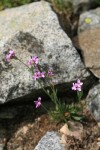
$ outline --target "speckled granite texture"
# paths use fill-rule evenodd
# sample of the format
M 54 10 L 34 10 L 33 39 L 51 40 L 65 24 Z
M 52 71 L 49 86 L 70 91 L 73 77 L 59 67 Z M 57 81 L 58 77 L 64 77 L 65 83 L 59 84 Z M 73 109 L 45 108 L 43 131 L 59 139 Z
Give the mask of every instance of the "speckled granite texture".
M 42 138 L 39 142 L 37 146 L 36 146 L 34 150 L 65 150 L 65 149 L 64 145 L 60 143 L 60 138 L 57 133 L 52 131 L 53 132 L 47 132 Z

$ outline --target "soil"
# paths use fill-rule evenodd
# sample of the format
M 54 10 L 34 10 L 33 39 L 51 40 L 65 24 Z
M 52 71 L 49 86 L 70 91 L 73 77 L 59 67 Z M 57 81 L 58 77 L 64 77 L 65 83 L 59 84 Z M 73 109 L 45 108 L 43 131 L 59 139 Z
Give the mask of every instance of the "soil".
M 40 115 L 36 116 L 33 109 L 32 105 L 26 105 L 21 107 L 20 106 L 19 113 L 15 118 L 11 119 L 0 120 L 0 125 L 2 124 L 5 128 L 7 132 L 6 137 L 4 140 L 6 144 L 5 149 L 6 150 L 34 150 L 35 146 L 37 145 L 39 141 L 47 131 L 55 131 L 59 132 L 59 130 L 64 124 L 65 123 L 61 123 L 51 122 L 50 118 L 47 113 Z M 74 138 L 69 136 L 67 139 L 66 150 L 99 150 L 99 145 L 98 147 L 97 143 L 100 142 L 100 131 L 96 121 L 94 119 L 89 112 L 85 109 L 84 111 L 86 116 L 85 121 L 84 119 L 81 123 L 83 124 L 83 137 L 82 141 L 80 141 Z

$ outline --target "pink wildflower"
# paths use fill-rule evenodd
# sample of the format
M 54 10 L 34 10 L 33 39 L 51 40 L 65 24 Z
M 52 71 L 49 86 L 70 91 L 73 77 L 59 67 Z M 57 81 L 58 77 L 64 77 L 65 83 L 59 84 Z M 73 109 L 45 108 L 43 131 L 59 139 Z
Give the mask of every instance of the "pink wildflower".
M 34 64 L 36 67 L 39 62 L 39 58 L 36 56 L 35 56 L 33 57 L 28 61 L 28 65 L 31 66 Z
M 52 71 L 50 69 L 47 74 L 49 77 L 54 75 Z
M 45 77 L 44 72 L 37 71 L 39 72 L 35 72 L 33 76 L 34 80 L 41 78 L 44 78 Z
M 83 83 L 84 82 L 82 82 L 78 79 L 76 83 L 73 83 L 72 90 L 77 91 L 81 91 L 81 90 Z
M 77 90 L 77 84 L 75 83 L 73 83 L 72 90 Z
M 36 108 L 40 107 L 41 105 L 41 96 L 40 98 L 39 96 L 37 101 L 34 101 L 34 102 L 36 106 Z
M 40 63 L 39 62 L 39 58 L 37 56 L 33 56 L 35 57 L 32 57 L 33 62 L 36 64 Z
M 6 56 L 6 60 L 9 61 L 15 57 L 15 54 L 13 50 L 10 50 L 8 54 Z
M 82 86 L 83 84 L 84 83 L 79 80 L 81 79 L 78 79 L 77 82 L 78 86 Z
M 41 72 L 40 75 L 40 77 L 44 78 L 45 77 L 44 72 Z
M 32 59 L 30 59 L 27 64 L 30 66 L 32 66 L 33 63 Z

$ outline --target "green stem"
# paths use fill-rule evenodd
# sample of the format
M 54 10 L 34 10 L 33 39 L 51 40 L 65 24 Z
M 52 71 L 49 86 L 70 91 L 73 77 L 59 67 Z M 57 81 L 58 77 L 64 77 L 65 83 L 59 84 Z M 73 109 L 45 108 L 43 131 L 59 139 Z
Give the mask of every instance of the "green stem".
M 44 105 L 41 106 L 44 108 L 48 113 L 48 111 Z
M 54 97 L 53 98 L 56 105 L 57 107 L 58 104 L 56 103 L 60 101 L 58 101 L 57 92 L 55 90 L 54 85 L 50 84 L 53 86 L 51 87 Z
M 27 66 L 29 65 L 27 65 L 17 57 L 15 58 L 18 60 L 29 69 L 31 69 Z
M 43 90 L 50 98 L 51 100 L 51 96 L 49 94 L 41 84 L 39 81 L 38 82 Z
M 44 87 L 43 88 L 41 84 L 38 80 L 38 82 L 45 93 L 49 96 L 53 103 L 54 102 L 56 106 L 56 110 L 58 107 L 58 102 L 57 104 L 58 100 L 57 93 L 56 93 L 53 85 L 51 84 L 53 86 L 50 86 L 51 90 L 53 94 L 53 97 L 46 91 Z

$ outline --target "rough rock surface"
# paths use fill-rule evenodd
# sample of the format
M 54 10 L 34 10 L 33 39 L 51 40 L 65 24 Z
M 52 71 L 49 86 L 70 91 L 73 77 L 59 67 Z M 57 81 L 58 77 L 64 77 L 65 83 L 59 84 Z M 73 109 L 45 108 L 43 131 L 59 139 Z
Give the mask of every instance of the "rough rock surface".
M 37 83 L 32 80 L 32 75 L 25 66 L 16 60 L 12 60 L 9 65 L 5 60 L 5 54 L 9 49 L 13 49 L 18 57 L 25 63 L 29 60 L 31 56 L 37 55 L 45 65 L 52 67 L 55 72 L 55 75 L 53 81 L 57 84 L 66 84 L 70 83 L 78 78 L 86 81 L 87 77 L 90 80 L 87 80 L 87 84 L 91 83 L 90 73 L 86 71 L 86 70 L 82 62 L 78 53 L 72 44 L 71 40 L 69 38 L 61 28 L 58 21 L 57 16 L 51 9 L 49 3 L 42 1 L 38 2 L 16 8 L 8 9 L 0 12 L 0 102 L 3 103 L 13 99 L 19 98 L 28 95 L 32 94 L 32 98 L 35 94 L 37 89 L 40 89 L 40 87 Z
M 60 137 L 56 134 L 58 133 L 51 131 L 53 132 L 47 132 L 42 138 L 39 142 L 37 146 L 36 146 L 34 150 L 65 150 L 65 149 L 64 145 L 60 143 Z
M 77 48 L 81 49 L 83 58 L 84 60 L 84 62 L 87 68 L 89 68 L 96 77 L 100 78 L 100 27 L 93 27 L 95 28 L 91 27 L 93 28 L 86 30 L 81 33 L 80 33 L 78 37 L 74 39 L 74 42 Z
M 79 23 L 78 32 L 79 33 L 83 31 L 92 27 L 98 27 L 99 26 L 100 28 L 100 7 L 97 8 L 86 12 L 85 12 L 80 15 Z
M 92 8 L 98 4 L 94 1 L 96 0 L 73 0 L 71 1 L 73 4 L 75 14 L 76 13 L 83 12 L 91 8 Z
M 87 98 L 87 105 L 90 111 L 93 115 L 95 119 L 99 122 L 100 122 L 100 82 L 99 84 L 95 86 L 90 90 L 88 95 Z

